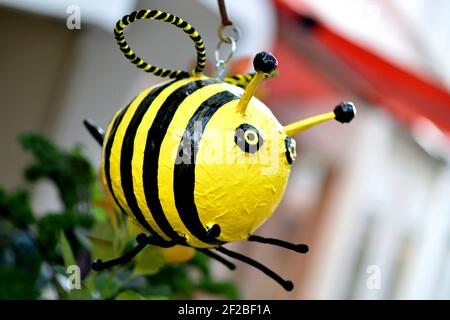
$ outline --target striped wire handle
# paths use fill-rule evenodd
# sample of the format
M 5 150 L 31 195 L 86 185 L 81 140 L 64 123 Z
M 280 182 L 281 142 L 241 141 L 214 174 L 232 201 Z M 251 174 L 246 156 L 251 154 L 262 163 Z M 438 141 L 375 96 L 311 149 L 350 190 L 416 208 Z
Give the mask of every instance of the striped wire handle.
M 161 20 L 181 28 L 194 42 L 197 53 L 197 61 L 195 69 L 193 71 L 193 75 L 200 74 L 203 72 L 206 62 L 206 50 L 202 39 L 198 32 L 188 23 L 182 19 L 169 13 L 157 10 L 139 10 L 123 17 L 117 22 L 114 30 L 115 38 L 120 49 L 128 60 L 144 71 L 158 76 L 179 79 L 187 78 L 191 76 L 188 72 L 180 70 L 171 70 L 157 67 L 149 64 L 136 55 L 125 40 L 124 31 L 125 27 L 137 20 L 148 19 Z
M 224 78 L 223 81 L 240 87 L 245 88 L 253 78 L 254 77 L 256 73 L 252 72 L 253 73 L 242 74 L 238 74 L 233 76 L 227 77 Z M 278 72 L 274 72 L 270 74 L 265 76 L 265 78 L 272 78 L 276 76 Z

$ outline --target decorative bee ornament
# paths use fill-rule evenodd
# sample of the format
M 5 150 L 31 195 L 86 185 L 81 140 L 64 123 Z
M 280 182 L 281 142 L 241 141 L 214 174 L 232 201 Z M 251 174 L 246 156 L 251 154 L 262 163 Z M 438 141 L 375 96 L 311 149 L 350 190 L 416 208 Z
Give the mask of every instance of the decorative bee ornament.
M 118 44 L 125 57 L 142 70 L 172 80 L 144 90 L 125 107 L 118 111 L 105 132 L 89 120 L 85 120 L 85 126 L 102 147 L 102 167 L 104 179 L 118 207 L 128 216 L 129 220 L 147 230 L 136 238 L 137 246 L 122 257 L 108 261 L 96 260 L 91 267 L 97 271 L 128 262 L 148 244 L 166 248 L 176 245 L 190 246 L 221 262 L 231 269 L 236 267 L 224 255 L 252 265 L 272 278 L 287 290 L 293 290 L 293 282 L 285 280 L 259 262 L 224 247 L 227 242 L 247 240 L 278 246 L 301 253 L 309 251 L 305 244 L 293 244 L 282 240 L 262 237 L 253 234 L 272 214 L 281 200 L 296 153 L 294 135 L 321 122 L 334 119 L 343 123 L 351 121 L 355 114 L 353 103 L 341 103 L 331 112 L 282 126 L 265 104 L 253 96 L 261 80 L 273 74 L 278 62 L 270 53 L 262 52 L 256 55 L 253 62 L 256 73 L 225 78 L 211 78 L 202 74 L 206 60 L 206 53 L 202 38 L 192 26 L 180 18 L 168 13 L 156 10 L 141 10 L 125 16 L 117 22 L 114 32 Z M 142 19 L 153 19 L 167 22 L 182 29 L 194 41 L 197 52 L 197 63 L 192 75 L 185 71 L 161 69 L 146 63 L 134 53 L 125 40 L 123 31 L 129 24 Z

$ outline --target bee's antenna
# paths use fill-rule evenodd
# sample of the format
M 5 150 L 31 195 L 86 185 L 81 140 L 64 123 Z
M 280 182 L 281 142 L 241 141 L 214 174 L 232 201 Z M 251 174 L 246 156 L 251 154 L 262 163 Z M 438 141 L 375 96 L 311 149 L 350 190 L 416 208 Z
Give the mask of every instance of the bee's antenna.
M 101 146 L 103 145 L 104 135 L 105 135 L 104 130 L 97 125 L 94 121 L 88 118 L 86 119 L 85 119 L 83 123 L 89 132 L 93 137 L 100 145 Z
M 335 119 L 339 122 L 343 123 L 347 123 L 351 121 L 354 117 L 356 113 L 356 108 L 352 102 L 343 102 L 335 107 L 333 111 L 315 116 L 295 122 L 284 127 L 284 132 L 289 136 L 293 136 L 311 127 L 321 123 L 327 121 Z
M 306 244 L 295 244 L 285 241 L 279 239 L 267 238 L 255 235 L 251 235 L 248 239 L 250 241 L 274 245 L 277 246 L 300 253 L 306 253 L 310 250 Z
M 262 80 L 276 70 L 278 63 L 275 57 L 271 54 L 267 52 L 259 52 L 255 57 L 253 61 L 254 68 L 256 73 L 250 82 L 245 89 L 244 93 L 238 103 L 237 108 L 238 112 L 244 115 L 246 111 L 248 105 L 251 99 L 254 95 L 257 88 Z
M 286 291 L 292 291 L 294 287 L 293 283 L 291 281 L 285 280 L 277 274 L 260 263 L 248 257 L 227 249 L 223 247 L 219 247 L 215 249 L 226 255 L 246 263 L 258 269 L 270 277 L 282 286 Z
M 231 270 L 235 270 L 236 266 L 231 262 L 219 255 L 207 249 L 196 249 L 208 256 L 220 262 L 225 265 L 225 266 Z

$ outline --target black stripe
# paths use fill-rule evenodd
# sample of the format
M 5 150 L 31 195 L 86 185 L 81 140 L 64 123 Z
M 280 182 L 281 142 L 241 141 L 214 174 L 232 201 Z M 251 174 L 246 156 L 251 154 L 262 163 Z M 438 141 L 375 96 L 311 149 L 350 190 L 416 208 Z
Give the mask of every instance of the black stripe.
M 231 101 L 239 98 L 239 97 L 227 91 L 223 91 L 214 95 L 202 103 L 190 120 L 186 128 L 178 149 L 176 162 L 174 169 L 174 192 L 175 202 L 180 218 L 191 233 L 201 241 L 212 244 L 221 244 L 222 242 L 207 236 L 207 230 L 200 220 L 194 198 L 195 180 L 195 163 L 199 145 L 206 126 L 217 110 L 225 104 Z M 201 122 L 201 128 L 197 128 L 198 122 Z M 186 158 L 186 151 L 188 157 Z
M 201 36 L 199 35 L 198 35 L 194 37 L 191 37 L 193 41 L 197 42 L 201 40 Z
M 153 18 L 158 12 L 159 11 L 154 9 L 150 11 L 150 12 L 147 16 L 147 18 Z
M 126 212 L 120 204 L 115 195 L 112 187 L 112 183 L 110 173 L 110 159 L 111 149 L 114 141 L 114 137 L 116 133 L 118 127 L 124 115 L 130 104 L 126 107 L 120 111 L 111 127 L 105 147 L 104 154 L 104 171 L 108 186 L 112 196 L 114 200 L 122 212 L 126 215 Z
M 148 205 L 154 219 L 165 234 L 172 238 L 179 235 L 173 230 L 164 213 L 159 199 L 158 182 L 158 164 L 161 146 L 170 124 L 179 106 L 184 100 L 188 96 L 197 90 L 206 86 L 218 82 L 215 80 L 201 80 L 194 81 L 182 86 L 169 95 L 160 108 L 157 113 L 151 127 L 148 132 L 144 155 L 143 172 L 144 191 Z
M 166 88 L 174 82 L 170 82 L 170 83 L 160 86 L 152 90 L 141 102 L 137 108 L 126 130 L 126 131 L 122 146 L 120 166 L 122 188 L 127 202 L 128 206 L 139 223 L 147 229 L 151 228 L 141 211 L 139 207 L 134 193 L 132 173 L 132 158 L 134 150 L 134 142 L 138 128 L 141 123 L 143 118 L 154 99 Z
M 139 10 L 136 17 L 137 19 L 141 19 L 147 11 L 148 10 Z
M 159 15 L 159 16 L 154 19 L 156 20 L 161 20 L 166 18 L 168 14 L 169 13 L 163 12 L 161 12 L 163 13 Z
M 191 75 L 187 72 L 183 71 L 181 72 L 177 75 L 176 76 L 175 75 L 176 79 L 180 79 L 189 78 L 190 76 Z
M 130 23 L 133 23 L 136 19 L 137 12 L 135 11 L 133 11 L 129 16 L 130 18 L 129 19 Z
M 161 77 L 165 77 L 172 71 L 168 70 L 165 70 L 161 75 Z
M 148 65 L 144 62 L 136 67 L 138 67 L 138 68 L 142 69 L 146 67 Z
M 131 48 L 129 47 L 126 48 L 120 47 L 120 50 L 124 53 L 126 54 L 130 52 Z

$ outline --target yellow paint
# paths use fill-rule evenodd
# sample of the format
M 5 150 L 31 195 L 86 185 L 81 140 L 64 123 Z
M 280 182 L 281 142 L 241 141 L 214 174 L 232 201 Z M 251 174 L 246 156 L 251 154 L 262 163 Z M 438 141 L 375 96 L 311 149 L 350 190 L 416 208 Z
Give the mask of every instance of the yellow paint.
M 163 237 L 164 239 L 169 240 L 169 239 L 159 227 L 154 220 L 149 209 L 144 192 L 144 185 L 142 177 L 142 169 L 144 158 L 144 154 L 148 132 L 159 109 L 163 103 L 171 93 L 180 87 L 192 81 L 193 81 L 192 77 L 174 83 L 162 91 L 154 101 L 149 109 L 145 114 L 139 127 L 136 133 L 136 137 L 134 143 L 134 152 L 132 160 L 132 168 L 133 186 L 138 205 L 141 211 L 153 230 Z
M 290 171 L 290 166 L 286 160 L 285 135 L 282 126 L 267 107 L 260 101 L 253 97 L 249 102 L 244 116 L 237 109 L 238 101 L 233 101 L 221 107 L 211 119 L 206 128 L 201 141 L 197 157 L 195 181 L 195 202 L 203 225 L 210 226 L 217 223 L 221 228 L 219 239 L 227 242 L 240 240 L 244 240 L 269 218 L 282 198 Z M 244 123 L 249 124 L 255 127 L 265 141 L 257 152 L 253 154 L 243 152 L 234 142 L 235 129 Z M 225 89 L 242 94 L 242 89 L 228 84 L 222 84 Z
M 175 205 L 173 190 L 173 174 L 177 150 L 187 124 L 201 103 L 218 92 L 229 91 L 242 98 L 229 102 L 218 109 L 205 128 L 198 150 L 196 165 L 194 198 L 200 220 L 206 229 L 217 223 L 221 228 L 221 233 L 218 239 L 225 242 L 244 240 L 266 221 L 270 217 L 282 198 L 291 168 L 286 157 L 286 152 L 296 152 L 292 150 L 286 150 L 285 141 L 287 135 L 293 135 L 318 123 L 332 119 L 336 116 L 331 112 L 296 122 L 285 127 L 281 125 L 268 108 L 257 98 L 244 96 L 254 89 L 248 89 L 244 92 L 240 87 L 225 83 L 211 84 L 186 97 L 180 105 L 171 122 L 161 145 L 158 168 L 158 189 L 162 208 L 172 228 L 180 235 L 186 237 L 188 244 L 193 247 L 206 248 L 215 246 L 203 242 L 192 235 L 181 220 Z M 160 229 L 153 219 L 145 197 L 142 176 L 142 170 L 147 134 L 160 107 L 172 92 L 191 81 L 208 78 L 203 75 L 177 81 L 162 91 L 152 103 L 137 130 L 132 161 L 133 186 L 139 207 L 151 227 L 166 240 L 170 240 Z M 122 190 L 120 178 L 120 153 L 126 129 L 140 102 L 154 88 L 149 88 L 141 93 L 131 104 L 117 130 L 111 152 L 111 176 L 114 193 L 125 210 L 129 210 Z M 250 145 L 256 144 L 258 132 L 263 142 L 258 151 L 251 153 L 243 151 L 235 142 L 236 129 L 244 123 L 255 127 L 257 131 L 250 129 L 244 133 L 244 139 Z M 239 105 L 246 101 L 245 114 Z M 255 89 L 259 80 L 250 82 Z M 128 212 L 134 223 L 136 222 L 132 214 Z M 109 135 L 110 127 L 105 135 Z
M 176 245 L 176 246 L 169 248 L 160 248 L 161 252 L 165 259 L 166 263 L 170 264 L 177 263 L 182 263 L 186 262 L 190 260 L 194 257 L 195 253 L 195 249 L 193 248 L 184 246 Z
M 241 98 L 237 106 L 237 109 L 240 114 L 244 115 L 250 101 L 254 95 L 258 86 L 264 78 L 265 77 L 263 73 L 257 72 L 250 82 L 247 86 L 244 93 Z
M 142 92 L 133 100 L 124 114 L 121 122 L 116 131 L 111 149 L 110 158 L 110 174 L 112 186 L 112 191 L 116 197 L 117 200 L 126 212 L 128 216 L 133 216 L 132 212 L 129 210 L 128 206 L 122 187 L 121 176 L 120 172 L 121 152 L 123 141 L 128 125 L 131 120 L 133 116 L 135 111 L 141 102 L 152 88 L 148 88 Z
M 288 136 L 293 136 L 311 127 L 321 123 L 327 121 L 335 119 L 335 113 L 333 112 L 328 112 L 330 113 L 326 113 L 318 115 L 305 119 L 298 121 L 288 125 L 284 128 L 285 131 Z
M 193 236 L 185 226 L 181 220 L 176 209 L 173 191 L 173 173 L 177 150 L 185 129 L 190 119 L 197 109 L 200 103 L 217 93 L 224 90 L 223 83 L 210 85 L 195 92 L 186 98 L 180 105 L 169 127 L 161 146 L 161 151 L 159 159 L 158 184 L 160 198 L 162 207 L 173 229 L 183 236 L 187 238 L 188 243 L 194 246 L 203 247 L 209 247 L 210 245 L 204 243 Z M 201 79 L 207 79 L 205 76 Z

